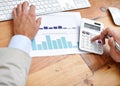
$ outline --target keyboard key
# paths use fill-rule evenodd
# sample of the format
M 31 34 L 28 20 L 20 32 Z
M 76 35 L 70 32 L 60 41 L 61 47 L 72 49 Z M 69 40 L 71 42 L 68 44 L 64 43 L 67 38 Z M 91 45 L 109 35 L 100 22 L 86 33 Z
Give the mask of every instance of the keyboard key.
M 90 4 L 88 0 L 67 0 L 69 1 L 65 0 L 67 1 L 62 0 L 26 0 L 28 1 L 30 5 L 31 5 L 31 4 L 36 6 L 36 15 L 40 15 L 52 13 L 64 11 L 69 10 L 77 9 L 81 8 L 90 7 Z M 21 3 L 25 1 L 27 1 L 25 0 L 0 0 L 0 21 L 9 20 L 13 18 L 12 16 L 12 12 L 13 8 L 17 6 L 17 4 Z

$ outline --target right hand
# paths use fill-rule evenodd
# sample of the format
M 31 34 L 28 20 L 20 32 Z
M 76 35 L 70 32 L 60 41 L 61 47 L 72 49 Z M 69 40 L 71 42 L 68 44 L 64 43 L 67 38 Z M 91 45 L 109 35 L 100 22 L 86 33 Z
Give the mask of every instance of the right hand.
M 113 59 L 114 60 L 117 62 L 120 62 L 120 51 L 119 51 L 115 48 L 115 44 L 114 41 L 116 40 L 120 46 L 120 29 L 115 29 L 117 30 L 113 29 L 106 28 L 106 29 L 101 32 L 101 34 L 96 36 L 91 39 L 93 41 L 100 39 L 102 40 L 103 44 L 105 44 L 106 35 L 110 35 L 111 37 L 112 38 L 108 39 L 108 43 L 110 47 L 110 52 L 109 52 L 111 56 Z
M 35 6 L 31 5 L 29 10 L 27 9 L 28 7 L 28 3 L 26 0 L 22 5 L 21 3 L 17 5 L 17 8 L 14 8 L 13 12 L 13 16 L 14 28 L 14 34 L 17 35 L 24 35 L 28 37 L 29 39 L 33 39 L 37 32 L 41 22 L 41 20 L 39 17 L 36 21 Z

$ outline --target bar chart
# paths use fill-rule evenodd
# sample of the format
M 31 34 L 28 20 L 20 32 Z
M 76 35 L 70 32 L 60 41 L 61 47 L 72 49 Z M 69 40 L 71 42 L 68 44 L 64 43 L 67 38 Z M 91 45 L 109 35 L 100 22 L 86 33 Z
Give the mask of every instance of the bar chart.
M 58 38 L 59 39 L 54 40 L 56 39 L 53 40 L 50 36 L 51 35 L 46 35 L 45 38 L 45 40 L 40 42 L 41 43 L 36 43 L 35 39 L 32 40 L 32 50 L 45 50 L 58 49 L 63 49 L 74 48 L 78 48 L 78 44 L 80 44 L 78 42 L 74 43 L 74 46 L 71 41 L 67 41 L 66 39 L 67 38 L 63 36 Z
M 38 31 L 35 37 L 32 41 L 32 49 L 30 53 L 30 56 L 54 56 L 58 55 L 75 54 L 80 54 L 84 52 L 82 51 L 77 47 L 80 45 L 78 45 L 79 40 L 78 40 L 79 35 L 80 19 L 81 18 L 79 13 L 75 13 L 71 12 L 70 13 L 64 12 L 66 13 L 60 13 L 48 15 L 42 16 L 42 21 Z

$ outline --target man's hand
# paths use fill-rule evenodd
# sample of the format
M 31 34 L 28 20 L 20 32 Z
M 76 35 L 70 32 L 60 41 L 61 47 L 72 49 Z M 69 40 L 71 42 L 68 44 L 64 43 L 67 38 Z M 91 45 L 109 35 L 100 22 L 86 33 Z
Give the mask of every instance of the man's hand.
M 94 41 L 98 39 L 101 39 L 103 43 L 104 44 L 105 44 L 105 40 L 107 35 L 110 35 L 111 37 L 112 38 L 108 39 L 108 43 L 110 47 L 110 54 L 114 61 L 115 59 L 116 62 L 120 62 L 120 51 L 115 48 L 115 42 L 114 44 L 115 39 L 120 45 L 120 34 L 119 36 L 120 32 L 120 29 L 114 30 L 116 29 L 112 29 L 106 28 L 106 29 L 102 31 L 100 35 L 96 36 L 93 38 L 92 37 L 92 41 Z
M 27 1 L 22 4 L 18 4 L 16 9 L 15 7 L 13 10 L 13 14 L 14 28 L 14 34 L 17 35 L 24 35 L 31 39 L 33 39 L 36 34 L 41 23 L 41 19 L 39 17 L 36 21 L 35 6 L 31 5 L 29 11 L 28 8 L 28 2 Z

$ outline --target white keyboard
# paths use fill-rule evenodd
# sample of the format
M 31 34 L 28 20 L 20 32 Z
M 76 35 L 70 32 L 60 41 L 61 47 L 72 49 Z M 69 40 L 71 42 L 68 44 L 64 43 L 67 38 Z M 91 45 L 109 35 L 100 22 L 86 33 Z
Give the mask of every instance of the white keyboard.
M 35 5 L 36 7 L 36 15 L 42 15 L 52 13 L 64 11 L 76 9 L 89 7 L 91 6 L 88 0 L 0 0 L 0 21 L 2 21 L 9 20 L 13 18 L 12 16 L 12 12 L 13 8 L 17 6 L 17 4 L 19 4 L 21 2 L 27 1 L 31 4 Z

